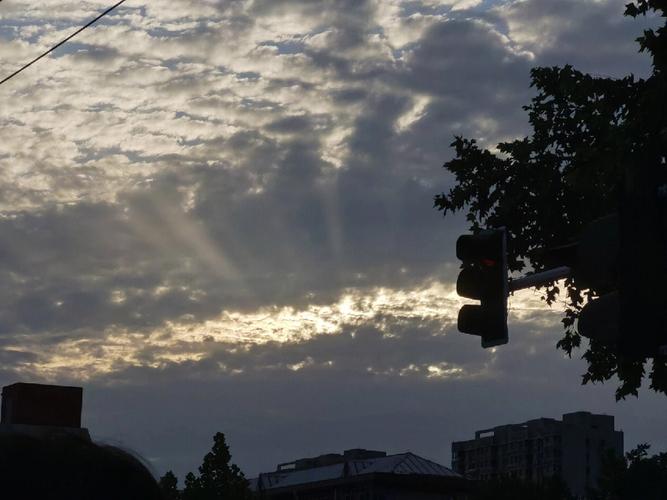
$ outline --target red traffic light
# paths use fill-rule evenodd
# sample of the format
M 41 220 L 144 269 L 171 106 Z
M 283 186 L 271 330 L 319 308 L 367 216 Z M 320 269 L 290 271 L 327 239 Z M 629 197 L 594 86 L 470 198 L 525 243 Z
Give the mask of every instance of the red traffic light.
M 456 242 L 456 256 L 463 261 L 462 268 L 457 280 L 457 292 L 460 296 L 480 300 L 480 305 L 465 305 L 460 309 L 458 319 L 458 329 L 463 333 L 481 336 L 483 348 L 507 343 L 507 313 L 506 309 L 508 292 L 507 275 L 506 233 L 504 229 L 492 229 L 473 234 L 461 235 Z

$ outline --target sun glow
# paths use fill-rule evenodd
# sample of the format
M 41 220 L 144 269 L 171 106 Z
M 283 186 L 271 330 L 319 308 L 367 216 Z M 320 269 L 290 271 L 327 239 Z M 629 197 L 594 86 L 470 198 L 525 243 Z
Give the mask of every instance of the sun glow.
M 249 348 L 253 345 L 272 343 L 301 343 L 320 335 L 333 335 L 365 325 L 372 325 L 380 330 L 386 338 L 392 338 L 392 333 L 388 318 L 396 322 L 412 322 L 433 325 L 435 335 L 445 335 L 454 331 L 457 311 L 466 301 L 458 297 L 452 286 L 435 281 L 407 291 L 380 287 L 367 290 L 348 289 L 334 303 L 321 305 L 313 304 L 301 309 L 290 307 L 265 307 L 250 313 L 223 310 L 218 317 L 198 322 L 190 316 L 168 323 L 150 332 L 135 332 L 120 328 L 109 328 L 100 335 L 77 339 L 68 339 L 46 348 L 40 344 L 40 339 L 22 336 L 20 344 L 5 347 L 6 351 L 36 353 L 38 358 L 22 362 L 18 367 L 19 372 L 46 379 L 75 376 L 84 380 L 134 367 L 161 368 L 176 364 L 201 361 L 220 349 L 231 351 Z M 535 292 L 523 291 L 511 297 L 509 321 L 523 321 L 536 322 L 541 326 L 557 324 L 559 314 L 541 315 L 547 308 Z M 426 366 L 406 366 L 395 372 L 402 376 L 419 373 L 434 379 L 464 376 L 462 368 L 444 363 Z M 294 372 L 313 366 L 313 358 L 306 358 L 287 367 Z M 236 372 L 240 370 L 221 366 L 221 371 Z

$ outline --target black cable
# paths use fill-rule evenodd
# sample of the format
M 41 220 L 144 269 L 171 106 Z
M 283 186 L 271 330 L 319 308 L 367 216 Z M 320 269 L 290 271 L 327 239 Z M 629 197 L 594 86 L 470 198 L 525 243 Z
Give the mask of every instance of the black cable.
M 112 6 L 88 23 L 48 50 L 19 69 L 10 75 L 0 81 L 0 86 L 29 67 L 71 39 L 106 15 L 126 1 L 127 0 L 121 0 Z

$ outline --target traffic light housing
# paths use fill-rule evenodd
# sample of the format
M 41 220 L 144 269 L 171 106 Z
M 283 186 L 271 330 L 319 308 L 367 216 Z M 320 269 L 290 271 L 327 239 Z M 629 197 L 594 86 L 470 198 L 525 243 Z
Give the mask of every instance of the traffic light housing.
M 667 219 L 666 215 L 667 209 L 665 165 L 651 160 L 649 156 L 643 162 L 628 166 L 625 171 L 623 191 L 623 201 L 619 209 L 620 223 L 619 280 L 620 323 L 619 352 L 630 359 L 658 356 L 667 344 Z
M 487 348 L 508 343 L 507 312 L 508 280 L 507 275 L 506 233 L 504 229 L 489 229 L 475 234 L 459 236 L 456 245 L 456 255 L 462 262 L 462 268 L 457 280 L 457 292 L 460 296 L 481 301 L 479 305 L 464 305 L 460 310 L 458 316 L 458 330 L 463 333 L 481 336 L 482 347 Z
M 606 345 L 627 360 L 639 360 L 665 354 L 667 342 L 667 245 L 665 240 L 667 236 L 667 181 L 660 177 L 658 168 L 649 166 L 626 168 L 619 213 L 596 220 L 588 225 L 581 236 L 574 280 L 580 288 L 589 288 L 597 293 L 598 297 L 588 302 L 579 314 L 578 329 L 580 334 Z

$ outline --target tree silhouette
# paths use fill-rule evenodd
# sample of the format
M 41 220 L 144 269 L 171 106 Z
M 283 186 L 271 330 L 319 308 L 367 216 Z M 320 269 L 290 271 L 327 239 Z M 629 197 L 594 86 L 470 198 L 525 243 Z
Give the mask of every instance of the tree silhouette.
M 171 470 L 169 470 L 160 478 L 159 483 L 160 488 L 163 494 L 163 498 L 166 500 L 180 500 L 181 497 L 180 492 L 177 487 L 178 482 L 177 478 Z
M 538 90 L 530 105 L 525 106 L 533 131 L 531 136 L 497 145 L 499 155 L 482 148 L 473 140 L 457 137 L 453 143 L 455 158 L 444 165 L 457 179 L 451 191 L 435 195 L 434 206 L 445 214 L 466 209 L 472 232 L 487 227 L 506 226 L 509 237 L 508 247 L 510 271 L 520 271 L 528 262 L 537 272 L 550 265 L 542 249 L 566 244 L 577 240 L 583 228 L 592 220 L 618 210 L 620 180 L 627 165 L 653 165 L 664 170 L 667 146 L 667 29 L 664 25 L 656 31 L 648 30 L 638 39 L 640 50 L 650 53 L 653 63 L 651 76 L 644 80 L 630 76 L 619 79 L 596 77 L 579 72 L 570 66 L 534 68 L 531 72 L 531 85 Z M 616 392 L 617 399 L 636 393 L 645 374 L 646 359 L 625 359 L 607 346 L 592 340 L 582 357 L 589 363 L 582 382 L 607 381 L 616 374 L 621 382 Z M 565 331 L 557 346 L 570 354 L 582 344 L 575 322 L 587 299 L 594 298 L 599 291 L 581 288 L 570 278 L 565 283 L 566 312 L 562 321 Z M 640 0 L 626 6 L 625 15 L 635 17 L 653 10 L 666 17 L 667 2 L 663 0 Z M 667 363 L 665 357 L 659 357 L 652 362 L 651 389 L 667 392 Z M 551 305 L 562 291 L 555 284 L 543 288 L 545 301 Z
M 214 443 L 210 452 L 206 454 L 199 469 L 199 477 L 191 473 L 186 474 L 185 485 L 182 496 L 182 500 L 250 500 L 252 496 L 248 482 L 239 468 L 234 463 L 230 464 L 231 456 L 224 434 L 219 432 L 214 435 Z
M 204 496 L 199 478 L 190 471 L 185 477 L 184 485 L 184 489 L 182 493 L 182 500 L 206 500 Z
M 605 457 L 599 481 L 598 488 L 589 495 L 592 500 L 632 500 L 640 498 L 644 500 L 664 500 L 667 496 L 667 453 L 662 453 L 649 457 L 648 452 L 650 445 L 642 444 L 626 454 L 625 458 L 615 457 L 612 453 Z
M 185 476 L 184 487 L 181 496 L 183 500 L 204 500 L 204 498 L 199 480 L 191 471 Z
M 248 482 L 236 464 L 230 464 L 231 456 L 223 433 L 216 433 L 214 437 L 214 443 L 211 451 L 205 456 L 202 464 L 199 469 L 200 475 L 199 480 L 207 499 L 226 500 L 243 500 L 251 498 Z

